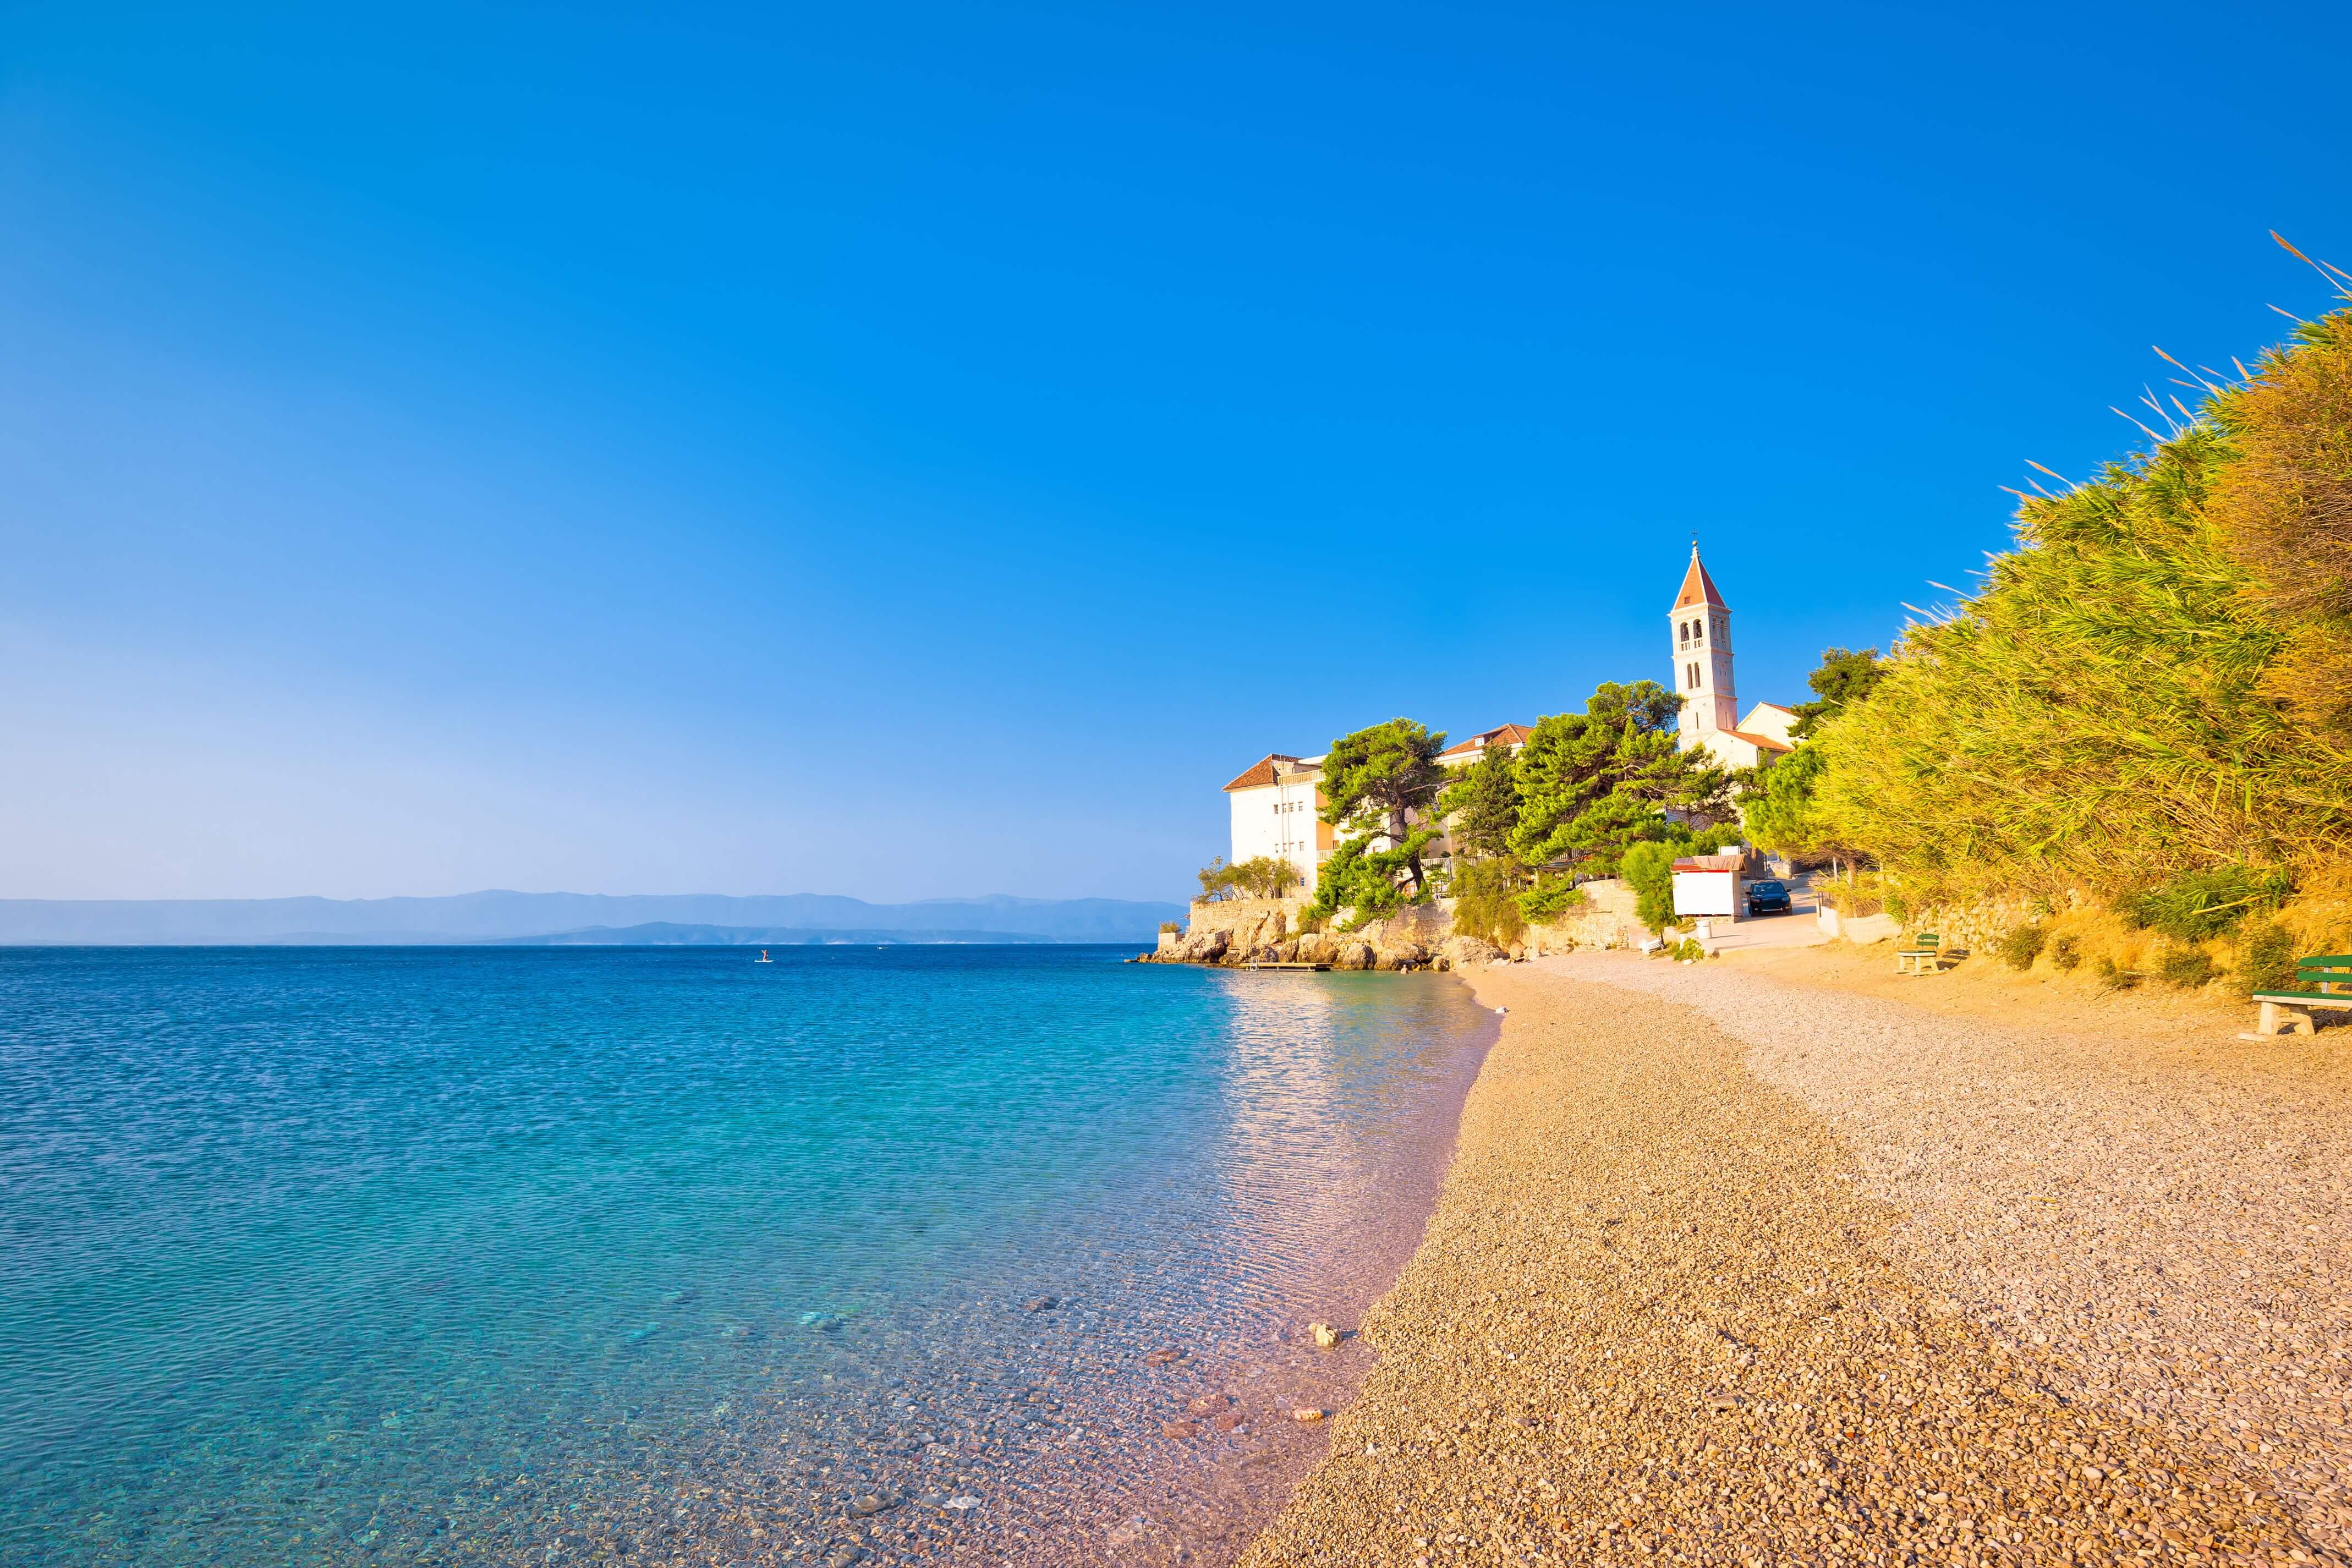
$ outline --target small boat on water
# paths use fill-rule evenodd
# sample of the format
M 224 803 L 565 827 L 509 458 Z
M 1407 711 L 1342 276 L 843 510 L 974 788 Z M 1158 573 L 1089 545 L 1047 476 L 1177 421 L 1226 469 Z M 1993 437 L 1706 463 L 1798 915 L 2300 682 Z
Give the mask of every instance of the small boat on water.
M 770 963 L 773 962 L 766 949 L 761 949 L 759 957 L 753 962 L 761 963 Z

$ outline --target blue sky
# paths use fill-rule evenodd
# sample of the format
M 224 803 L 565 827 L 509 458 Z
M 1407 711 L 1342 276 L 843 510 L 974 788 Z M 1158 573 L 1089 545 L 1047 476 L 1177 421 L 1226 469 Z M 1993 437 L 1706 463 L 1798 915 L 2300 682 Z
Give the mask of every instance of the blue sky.
M 814 7 L 128 9 L 11 6 L 0 46 L 0 897 L 364 896 L 477 889 L 1174 896 L 1226 837 L 1221 783 L 1252 761 L 1401 712 L 1458 733 L 1579 706 L 1599 679 L 1666 676 L 1665 613 L 1694 531 L 1736 612 L 1741 698 L 1795 700 L 1821 647 L 1878 643 L 2001 544 L 2026 458 L 2082 474 L 2134 437 L 2107 408 L 2163 380 L 2151 342 L 2194 363 L 2249 355 L 2326 297 L 2265 231 L 2352 266 L 2347 21 L 2326 8 L 1244 7 Z

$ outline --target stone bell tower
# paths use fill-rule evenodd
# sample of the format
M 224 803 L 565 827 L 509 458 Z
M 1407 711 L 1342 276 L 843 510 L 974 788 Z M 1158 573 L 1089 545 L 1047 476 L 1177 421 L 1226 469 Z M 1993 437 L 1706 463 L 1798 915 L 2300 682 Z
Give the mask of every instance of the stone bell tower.
M 1685 699 L 1679 716 L 1679 745 L 1689 751 L 1707 731 L 1735 731 L 1738 724 L 1730 630 L 1730 612 L 1701 561 L 1696 542 L 1670 616 L 1670 635 L 1675 660 L 1674 689 Z

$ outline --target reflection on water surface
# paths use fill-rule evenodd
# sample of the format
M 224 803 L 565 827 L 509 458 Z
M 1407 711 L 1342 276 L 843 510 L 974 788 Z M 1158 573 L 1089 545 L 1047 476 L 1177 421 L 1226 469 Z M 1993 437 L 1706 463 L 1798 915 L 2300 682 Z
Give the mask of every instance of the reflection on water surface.
M 1304 1349 L 1304 1315 L 1353 1318 L 1408 1252 L 1488 1023 L 1461 987 L 1433 977 L 1240 973 L 1123 964 L 1099 948 L 778 949 L 770 966 L 733 950 L 16 950 L 0 963 L 0 1560 L 63 1563 L 792 1562 L 954 1559 L 1217 1561 L 1269 1507 L 1319 1439 L 1268 1415 L 1342 1394 L 1366 1353 Z

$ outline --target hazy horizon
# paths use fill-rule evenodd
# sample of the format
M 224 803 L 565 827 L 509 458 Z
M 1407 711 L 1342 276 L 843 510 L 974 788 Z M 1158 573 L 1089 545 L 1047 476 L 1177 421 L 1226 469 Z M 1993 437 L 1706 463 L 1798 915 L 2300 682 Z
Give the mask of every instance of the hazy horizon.
M 880 904 L 838 895 L 604 895 L 490 889 L 446 897 L 337 900 L 300 896 L 273 900 L 58 900 L 0 899 L 0 945 L 239 943 L 325 941 L 337 944 L 515 942 L 627 931 L 639 941 L 667 944 L 682 942 L 791 942 L 819 932 L 842 933 L 842 940 L 984 941 L 1005 938 L 1064 942 L 1150 942 L 1162 921 L 1181 916 L 1183 907 L 1169 900 L 1033 900 L 1003 895 Z

